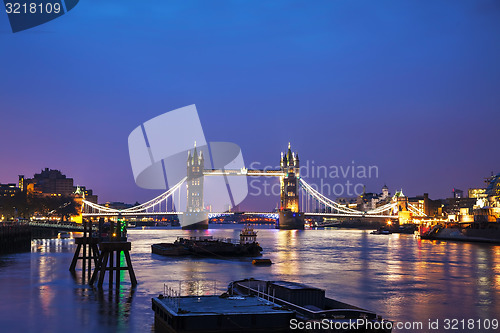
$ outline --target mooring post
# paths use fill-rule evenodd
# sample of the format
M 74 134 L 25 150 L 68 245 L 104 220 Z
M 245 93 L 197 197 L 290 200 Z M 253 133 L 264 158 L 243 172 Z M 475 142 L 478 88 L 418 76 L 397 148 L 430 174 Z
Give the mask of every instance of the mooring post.
M 86 219 L 84 219 L 82 220 L 83 228 L 83 248 L 82 267 L 82 280 L 84 279 L 85 275 L 87 260 L 87 246 L 88 242 L 87 235 L 87 224 Z

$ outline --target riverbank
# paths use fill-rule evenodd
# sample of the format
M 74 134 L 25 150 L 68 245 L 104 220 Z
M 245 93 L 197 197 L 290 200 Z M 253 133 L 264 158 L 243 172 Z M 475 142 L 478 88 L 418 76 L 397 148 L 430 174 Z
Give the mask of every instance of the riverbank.
M 3 254 L 25 252 L 29 252 L 31 249 L 31 230 L 28 224 L 23 224 L 7 222 L 2 222 L 0 225 L 0 255 Z

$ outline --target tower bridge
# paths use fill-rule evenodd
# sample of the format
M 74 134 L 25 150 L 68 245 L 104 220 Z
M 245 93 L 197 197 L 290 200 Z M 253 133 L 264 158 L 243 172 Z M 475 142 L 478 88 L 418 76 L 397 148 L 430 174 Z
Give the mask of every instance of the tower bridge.
M 258 177 L 278 177 L 280 181 L 280 195 L 278 212 L 247 212 L 241 214 L 252 215 L 260 215 L 276 219 L 276 227 L 280 229 L 304 229 L 304 217 L 309 216 L 368 218 L 375 219 L 398 219 L 401 214 L 406 218 L 410 216 L 425 216 L 424 212 L 408 202 L 408 198 L 403 196 L 394 197 L 390 202 L 368 211 L 360 211 L 338 203 L 322 194 L 300 176 L 300 162 L 298 154 L 292 152 L 289 143 L 287 152 L 281 153 L 280 168 L 276 170 L 260 170 L 243 168 L 239 169 L 205 169 L 205 161 L 202 150 L 199 154 L 195 145 L 193 152 L 188 152 L 186 177 L 160 195 L 140 205 L 125 209 L 115 209 L 90 202 L 84 199 L 82 205 L 82 217 L 143 216 L 155 216 L 178 215 L 183 229 L 208 229 L 208 220 L 213 217 L 234 214 L 230 212 L 208 212 L 204 207 L 204 189 L 205 177 L 221 176 L 226 177 L 235 176 Z M 179 211 L 182 189 L 185 189 L 187 202 L 185 211 Z

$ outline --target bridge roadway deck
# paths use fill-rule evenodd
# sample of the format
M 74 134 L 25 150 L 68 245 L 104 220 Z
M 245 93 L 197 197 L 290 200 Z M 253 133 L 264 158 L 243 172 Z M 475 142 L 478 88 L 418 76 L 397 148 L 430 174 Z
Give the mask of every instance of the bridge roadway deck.
M 337 217 L 345 217 L 368 218 L 387 218 L 396 219 L 399 217 L 396 215 L 387 215 L 365 214 L 361 212 L 358 214 L 351 214 L 329 213 L 311 213 L 305 212 L 304 215 L 307 216 Z M 257 215 L 270 216 L 274 218 L 279 217 L 277 212 L 213 212 L 208 212 L 209 218 L 219 216 L 224 216 L 237 214 L 246 215 Z M 185 212 L 153 212 L 135 213 L 131 213 L 123 212 L 120 216 L 153 216 L 176 215 L 183 215 Z M 118 213 L 83 213 L 82 215 L 85 217 L 95 217 L 118 216 Z
M 232 176 L 259 176 L 284 177 L 285 173 L 281 170 L 264 170 L 246 169 L 232 170 L 234 169 L 229 170 L 223 169 L 205 169 L 203 172 L 204 176 L 219 176 L 223 175 Z

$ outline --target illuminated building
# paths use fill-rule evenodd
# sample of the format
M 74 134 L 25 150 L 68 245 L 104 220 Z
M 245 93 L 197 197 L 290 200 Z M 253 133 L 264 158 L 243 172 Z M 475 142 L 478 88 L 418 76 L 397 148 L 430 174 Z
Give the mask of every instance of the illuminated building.
M 403 194 L 402 190 L 396 192 L 392 200 L 397 203 L 397 209 L 399 221 L 400 224 L 413 223 L 418 223 L 418 219 L 423 217 L 428 218 L 442 218 L 443 212 L 441 200 L 430 200 L 428 193 L 424 193 L 422 196 L 408 197 Z
M 460 215 L 460 212 L 465 212 L 464 208 L 472 212 L 472 210 L 476 204 L 477 200 L 476 198 L 449 198 L 445 200 L 444 199 L 445 211 L 448 215 Z
M 93 194 L 93 191 L 89 189 L 85 189 L 87 188 L 84 186 L 77 186 L 74 193 L 76 194 L 80 194 L 85 197 L 85 200 L 96 204 L 98 203 L 98 196 Z
M 474 198 L 478 199 L 485 198 L 487 197 L 486 190 L 485 188 L 472 188 L 468 190 L 468 197 L 470 198 Z
M 474 221 L 483 223 L 488 222 L 500 222 L 500 173 L 499 173 L 486 179 L 487 186 L 484 192 L 485 197 L 478 197 L 476 201 L 476 205 L 474 207 Z M 480 196 L 484 195 L 480 192 Z
M 491 177 L 488 185 L 485 192 L 488 197 L 490 204 L 494 207 L 500 207 L 500 172 L 496 175 Z
M 368 211 L 374 209 L 378 207 L 386 204 L 390 202 L 392 198 L 391 198 L 388 187 L 384 185 L 380 194 L 372 193 L 366 193 L 363 187 L 363 194 L 356 198 L 356 202 L 357 206 L 353 208 L 363 211 Z M 347 201 L 343 198 L 336 200 L 341 203 L 341 199 L 343 199 L 343 203 Z
M 13 183 L 8 183 L 10 184 L 0 184 L 0 199 L 1 201 L 2 197 L 12 197 L 21 190 Z
M 40 174 L 35 174 L 32 179 L 24 178 L 24 174 L 19 176 L 19 184 L 22 191 L 33 191 L 34 193 L 45 194 L 54 194 L 64 196 L 68 196 L 73 194 L 75 190 L 72 178 L 68 178 L 64 175 L 58 170 L 54 170 L 46 168 L 39 173 Z
M 84 186 L 74 186 L 74 180 L 61 173 L 62 171 L 46 168 L 38 174 L 35 174 L 33 178 L 25 178 L 24 175 L 19 175 L 19 188 L 21 191 L 30 193 L 41 196 L 72 196 L 76 197 L 85 195 L 85 199 L 90 202 L 97 203 L 98 197 L 94 195 L 92 190 L 88 189 Z
M 442 204 L 440 200 L 434 200 L 430 199 L 428 193 L 425 193 L 421 196 L 409 197 L 408 202 L 418 209 L 422 211 L 428 217 L 441 217 L 443 212 L 442 209 Z
M 64 198 L 68 202 L 74 202 L 77 215 L 72 215 L 71 220 L 75 222 L 81 222 L 81 207 L 83 198 L 90 202 L 97 203 L 98 199 L 97 195 L 94 195 L 92 190 L 88 189 L 84 186 L 74 186 L 73 178 L 69 178 L 60 171 L 46 168 L 39 173 L 35 174 L 33 178 L 25 178 L 24 175 L 19 175 L 19 190 L 32 196 L 41 198 L 52 197 L 57 197 Z
M 15 205 L 16 199 L 16 194 L 20 192 L 19 188 L 13 182 L 8 184 L 0 184 L 0 221 L 3 221 L 5 219 L 13 218 L 17 212 Z
M 382 188 L 382 192 L 380 198 L 382 200 L 383 200 L 387 199 L 390 195 L 387 185 L 384 185 Z

